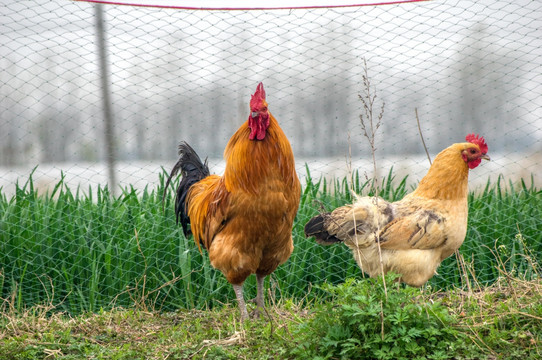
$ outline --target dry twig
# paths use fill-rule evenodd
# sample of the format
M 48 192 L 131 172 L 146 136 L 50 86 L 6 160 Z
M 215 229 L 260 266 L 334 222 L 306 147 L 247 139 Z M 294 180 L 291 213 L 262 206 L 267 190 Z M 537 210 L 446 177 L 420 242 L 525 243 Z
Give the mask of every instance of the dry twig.
M 363 59 L 364 63 L 364 69 L 363 82 L 364 90 L 363 95 L 359 94 L 357 95 L 363 105 L 364 113 L 359 115 L 362 130 L 369 143 L 371 150 L 373 166 L 373 174 L 372 189 L 374 192 L 374 199 L 375 205 L 378 209 L 379 187 L 379 182 L 376 158 L 376 132 L 381 125 L 384 112 L 385 103 L 383 101 L 379 112 L 376 116 L 374 109 L 375 102 L 377 98 L 376 89 L 372 89 L 371 83 L 368 73 L 368 68 L 366 59 Z M 384 273 L 382 254 L 379 238 L 380 229 L 378 225 L 375 233 L 375 237 L 377 240 L 377 244 L 380 262 L 381 274 L 384 279 Z M 385 296 L 387 300 L 387 287 L 385 278 L 383 284 L 384 286 Z M 357 229 L 356 219 L 354 217 L 354 230 Z M 377 225 L 381 222 L 377 221 Z M 379 216 L 378 211 L 376 216 Z

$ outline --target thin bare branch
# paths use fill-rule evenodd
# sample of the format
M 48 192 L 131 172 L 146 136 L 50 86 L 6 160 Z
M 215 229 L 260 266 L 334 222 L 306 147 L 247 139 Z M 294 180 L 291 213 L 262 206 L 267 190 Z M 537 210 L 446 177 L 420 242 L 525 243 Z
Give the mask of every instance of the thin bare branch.
M 430 164 L 431 165 L 432 165 L 432 161 L 430 156 L 426 145 L 424 139 L 420 124 L 417 108 L 415 108 L 415 111 L 418 128 L 419 132 L 422 142 L 425 151 Z
M 368 71 L 367 60 L 364 57 L 363 62 L 364 67 L 363 82 L 363 95 L 358 94 L 358 97 L 362 103 L 364 111 L 359 116 L 362 130 L 370 145 L 373 165 L 373 174 L 372 189 L 374 192 L 374 201 L 377 208 L 378 208 L 379 189 L 379 183 L 378 170 L 376 158 L 376 132 L 381 124 L 384 112 L 384 101 L 376 118 L 376 123 L 373 109 L 377 98 L 376 89 L 372 89 Z M 378 225 L 375 233 L 375 237 L 377 240 L 377 244 L 380 262 L 381 274 L 384 280 L 384 287 L 386 299 L 387 299 L 387 287 L 384 275 L 384 267 L 381 248 L 379 238 L 380 229 Z M 354 220 L 354 230 L 357 227 Z M 377 225 L 381 222 L 377 221 Z M 376 216 L 379 216 L 378 211 Z

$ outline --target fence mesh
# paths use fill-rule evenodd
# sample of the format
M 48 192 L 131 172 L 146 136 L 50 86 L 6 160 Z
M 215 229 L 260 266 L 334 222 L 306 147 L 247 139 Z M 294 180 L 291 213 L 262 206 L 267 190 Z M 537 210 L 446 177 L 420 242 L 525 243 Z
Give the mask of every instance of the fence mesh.
M 357 95 L 362 92 L 365 69 L 385 110 L 375 147 L 379 176 L 386 176 L 392 168 L 396 184 L 408 174 L 403 191 L 410 191 L 429 168 L 416 121 L 416 110 L 425 141 L 431 156 L 474 131 L 487 139 L 492 160 L 471 172 L 470 189 L 482 196 L 471 195 L 471 213 L 485 214 L 470 220 L 468 236 L 460 251 L 481 281 L 492 281 L 499 275 L 495 267 L 499 251 L 522 258 L 513 265 L 521 272 L 542 258 L 542 217 L 540 187 L 542 156 L 542 3 L 531 1 L 435 1 L 396 5 L 311 9 L 232 11 L 199 11 L 91 4 L 84 2 L 38 0 L 13 2 L 0 7 L 0 61 L 2 65 L 0 84 L 0 187 L 2 197 L 0 215 L 0 293 L 6 304 L 22 307 L 50 301 L 72 312 L 144 302 L 164 308 L 208 306 L 235 298 L 225 280 L 176 226 L 169 196 L 163 213 L 160 199 L 164 169 L 169 170 L 175 161 L 177 144 L 185 139 L 203 156 L 208 156 L 211 170 L 220 175 L 224 167 L 221 155 L 230 136 L 248 116 L 248 101 L 257 83 L 264 81 L 270 109 L 291 141 L 303 185 L 309 176 L 340 187 L 350 161 L 362 179 L 373 176 L 370 146 L 362 134 L 359 117 L 364 108 Z M 272 276 L 271 285 L 277 296 L 304 298 L 312 285 L 362 275 L 348 251 L 341 246 L 320 248 L 302 236 L 302 224 L 317 211 L 315 203 L 303 202 L 294 229 L 296 249 L 291 259 Z M 111 130 L 105 124 L 97 15 L 103 14 L 103 35 L 111 108 Z M 462 282 L 456 256 L 447 259 L 430 284 L 445 287 Z M 319 195 L 327 210 L 351 199 L 345 188 L 339 196 Z M 107 132 L 113 138 L 114 159 L 107 152 Z M 254 292 L 254 280 L 250 280 L 247 292 Z M 488 182 L 498 186 L 482 192 Z

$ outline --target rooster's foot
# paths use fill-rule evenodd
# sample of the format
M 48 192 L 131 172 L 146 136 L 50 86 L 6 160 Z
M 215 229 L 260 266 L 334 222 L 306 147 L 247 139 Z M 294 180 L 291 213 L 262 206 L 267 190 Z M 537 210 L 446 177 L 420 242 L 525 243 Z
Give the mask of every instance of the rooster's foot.
M 261 308 L 260 307 L 256 307 L 250 314 L 250 317 L 253 319 L 259 319 L 263 318 L 263 312 Z

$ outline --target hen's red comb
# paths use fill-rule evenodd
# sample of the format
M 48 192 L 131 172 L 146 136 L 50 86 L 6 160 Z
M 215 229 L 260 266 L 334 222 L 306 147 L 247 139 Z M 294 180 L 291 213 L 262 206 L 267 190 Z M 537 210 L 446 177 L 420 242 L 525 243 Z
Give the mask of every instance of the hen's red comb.
M 262 81 L 258 85 L 256 90 L 254 94 L 252 95 L 250 103 L 250 108 L 255 107 L 259 105 L 262 101 L 263 99 L 264 101 L 266 96 Z
M 480 149 L 483 154 L 486 154 L 488 150 L 488 147 L 483 137 L 482 137 L 477 134 L 470 134 L 466 136 L 466 141 L 478 145 Z

